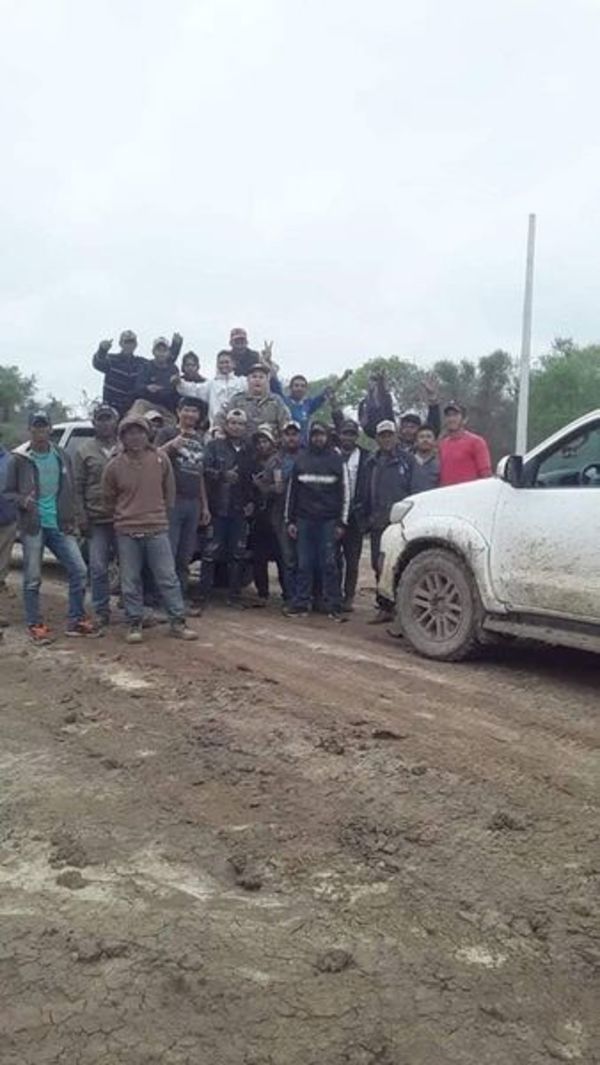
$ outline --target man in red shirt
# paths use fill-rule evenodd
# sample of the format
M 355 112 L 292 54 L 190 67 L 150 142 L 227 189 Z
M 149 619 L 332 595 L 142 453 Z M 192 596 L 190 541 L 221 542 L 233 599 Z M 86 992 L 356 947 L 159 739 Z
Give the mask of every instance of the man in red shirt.
M 466 415 L 465 408 L 455 401 L 449 401 L 443 409 L 445 434 L 439 442 L 440 486 L 442 487 L 488 477 L 492 475 L 491 460 L 488 445 L 484 438 L 466 429 Z

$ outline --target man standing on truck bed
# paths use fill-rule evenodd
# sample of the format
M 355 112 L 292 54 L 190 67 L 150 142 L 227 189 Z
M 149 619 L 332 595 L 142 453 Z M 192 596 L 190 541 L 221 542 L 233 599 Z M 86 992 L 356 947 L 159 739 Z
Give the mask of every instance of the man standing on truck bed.
M 453 400 L 444 405 L 444 435 L 439 443 L 440 481 L 441 487 L 457 484 L 492 476 L 491 460 L 488 445 L 483 437 L 466 429 L 466 410 L 462 405 Z

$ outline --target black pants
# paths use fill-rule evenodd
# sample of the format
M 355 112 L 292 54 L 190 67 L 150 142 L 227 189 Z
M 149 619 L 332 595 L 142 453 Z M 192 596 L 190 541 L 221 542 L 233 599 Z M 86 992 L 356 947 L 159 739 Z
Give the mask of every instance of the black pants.
M 355 596 L 358 578 L 360 560 L 363 543 L 363 532 L 355 516 L 351 515 L 344 536 L 338 545 L 338 566 L 339 566 L 343 600 L 347 603 L 352 602 Z
M 383 529 L 372 529 L 370 533 L 371 561 L 372 566 L 376 579 L 377 585 L 379 580 L 379 558 L 382 535 L 385 530 Z M 379 607 L 385 609 L 389 609 L 389 604 L 376 593 L 376 601 Z
M 250 543 L 253 560 L 253 576 L 257 592 L 260 598 L 268 599 L 269 591 L 268 565 L 271 560 L 276 562 L 281 588 L 285 595 L 285 579 L 279 543 L 271 520 L 268 514 L 259 513 L 255 518 L 252 527 Z
M 248 530 L 246 519 L 241 514 L 225 517 L 214 517 L 212 528 L 212 536 L 206 540 L 202 560 L 198 593 L 201 600 L 207 600 L 213 588 L 216 561 L 227 561 L 228 571 L 228 589 L 230 598 L 240 597 L 244 571 Z

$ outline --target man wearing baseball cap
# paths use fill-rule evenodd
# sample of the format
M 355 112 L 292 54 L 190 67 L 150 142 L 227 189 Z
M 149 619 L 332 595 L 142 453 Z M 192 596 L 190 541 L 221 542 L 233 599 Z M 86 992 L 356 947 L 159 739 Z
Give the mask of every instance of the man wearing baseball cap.
M 250 349 L 248 345 L 248 338 L 246 330 L 241 327 L 233 327 L 230 332 L 230 351 L 233 361 L 234 373 L 238 376 L 247 376 L 252 366 L 260 362 L 261 358 L 259 352 Z
M 446 486 L 492 476 L 492 471 L 490 453 L 486 440 L 480 435 L 470 432 L 466 427 L 466 409 L 455 400 L 451 400 L 444 405 L 444 434 L 439 444 L 440 478 L 440 486 Z
M 135 398 L 135 385 L 138 374 L 145 360 L 135 354 L 138 341 L 134 331 L 127 329 L 122 332 L 119 339 L 119 353 L 111 352 L 112 340 L 102 340 L 92 360 L 94 369 L 104 374 L 103 402 L 117 410 L 120 418 L 129 410 Z
M 359 426 L 355 420 L 336 417 L 334 410 L 334 419 L 339 438 L 341 454 L 347 470 L 350 502 L 348 522 L 345 534 L 338 546 L 338 556 L 342 585 L 342 612 L 351 612 L 354 608 L 354 603 L 364 536 L 364 484 L 370 452 L 358 444 Z
M 107 506 L 102 487 L 103 472 L 109 460 L 116 453 L 118 412 L 108 404 L 102 403 L 93 411 L 94 436 L 85 440 L 74 454 L 74 483 L 78 525 L 81 532 L 87 535 L 89 546 L 89 564 L 92 604 L 100 631 L 108 626 L 110 619 L 110 589 L 109 568 L 112 558 L 116 557 L 116 543 L 113 522 L 113 512 Z
M 379 578 L 380 564 L 379 560 L 381 539 L 384 530 L 390 522 L 390 512 L 393 505 L 410 494 L 414 462 L 414 457 L 410 452 L 400 446 L 394 421 L 386 418 L 376 426 L 377 449 L 367 461 L 364 483 L 364 517 L 370 532 L 372 566 L 377 582 Z M 394 618 L 389 606 L 377 595 L 376 600 L 378 609 L 372 623 L 388 622 Z
M 259 426 L 253 438 L 254 448 L 254 470 L 252 478 L 255 491 L 254 512 L 251 523 L 250 546 L 252 552 L 254 581 L 258 595 L 260 605 L 266 605 L 269 595 L 269 584 L 268 567 L 270 560 L 277 564 L 281 589 L 285 597 L 285 576 L 277 531 L 278 504 L 283 500 L 284 487 L 281 466 L 281 457 L 278 451 L 275 435 L 269 424 Z
M 155 339 L 152 349 L 153 358 L 151 360 L 143 359 L 135 383 L 135 401 L 129 413 L 144 416 L 151 407 L 162 412 L 168 424 L 176 424 L 175 412 L 179 396 L 175 387 L 177 376 L 175 362 L 182 345 L 182 336 L 174 332 L 171 342 L 163 335 Z
M 7 489 L 17 498 L 18 522 L 23 552 L 23 592 L 27 628 L 31 640 L 38 645 L 49 644 L 52 638 L 49 628 L 43 621 L 40 610 L 40 590 L 42 574 L 42 559 L 45 546 L 51 551 L 66 572 L 68 580 L 68 616 L 67 635 L 83 637 L 94 634 L 95 628 L 85 615 L 84 601 L 87 572 L 75 535 L 77 518 L 71 464 L 68 455 L 50 442 L 51 424 L 46 411 L 40 410 L 29 416 L 30 442 L 24 450 L 13 452 L 13 462 L 9 470 Z

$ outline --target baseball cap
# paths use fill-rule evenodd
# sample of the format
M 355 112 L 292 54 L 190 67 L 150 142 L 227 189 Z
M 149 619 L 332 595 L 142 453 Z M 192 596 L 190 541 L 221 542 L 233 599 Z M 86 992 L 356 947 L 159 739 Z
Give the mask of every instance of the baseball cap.
M 155 351 L 156 347 L 163 346 L 170 349 L 170 343 L 168 339 L 163 336 L 160 336 L 153 341 L 152 351 Z
M 268 367 L 264 363 L 258 362 L 252 365 L 247 372 L 247 376 L 255 372 L 261 372 L 268 376 L 270 372 Z
M 272 443 L 276 443 L 275 436 L 272 427 L 268 424 L 262 424 L 257 427 L 254 437 L 263 436 L 269 439 Z
M 311 422 L 310 429 L 310 436 L 315 432 L 323 432 L 327 434 L 330 432 L 330 427 L 324 422 L 319 420 L 315 420 Z
M 241 409 L 237 408 L 228 412 L 226 416 L 226 421 L 233 417 L 239 418 L 244 421 L 247 421 L 247 416 L 245 411 Z
M 289 420 L 291 421 L 287 422 L 283 429 L 284 434 L 290 429 L 294 429 L 299 432 L 301 432 L 301 426 L 299 422 L 294 420 Z
M 164 417 L 163 413 L 157 410 L 150 410 L 143 416 L 146 421 L 154 421 L 155 419 L 159 419 L 164 423 Z
M 36 425 L 50 425 L 51 423 L 50 419 L 47 413 L 41 409 L 37 411 L 33 412 L 29 415 L 28 423 L 30 427 Z
M 127 342 L 137 341 L 137 335 L 133 330 L 127 329 L 121 332 L 119 340 L 120 344 Z
M 245 329 L 241 327 L 233 327 L 230 332 L 230 342 L 237 338 L 242 338 L 247 340 L 247 333 Z
M 454 400 L 450 400 L 444 405 L 443 412 L 445 414 L 451 411 L 457 412 L 463 415 L 466 413 L 465 406 Z
M 340 433 L 347 432 L 347 433 L 351 432 L 357 435 L 359 434 L 359 425 L 355 420 L 351 419 L 345 419 L 342 423 L 340 427 Z
M 376 427 L 376 435 L 386 432 L 396 432 L 396 426 L 393 421 L 388 419 L 389 420 L 383 420 L 378 423 Z
M 420 426 L 422 421 L 420 414 L 414 409 L 410 409 L 402 413 L 400 419 L 400 423 L 412 423 Z
M 106 403 L 99 403 L 93 411 L 92 419 L 95 420 L 101 417 L 107 417 L 114 418 L 118 420 L 119 416 L 115 408 Z

